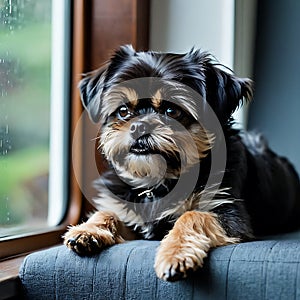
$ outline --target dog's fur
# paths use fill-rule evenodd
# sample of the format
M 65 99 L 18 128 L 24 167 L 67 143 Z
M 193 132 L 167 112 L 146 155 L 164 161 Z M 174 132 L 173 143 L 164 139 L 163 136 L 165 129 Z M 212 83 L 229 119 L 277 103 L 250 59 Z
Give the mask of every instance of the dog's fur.
M 210 248 L 250 240 L 259 236 L 287 231 L 298 227 L 300 213 L 300 186 L 298 176 L 290 163 L 272 152 L 260 135 L 251 134 L 234 129 L 231 115 L 243 101 L 252 98 L 252 82 L 248 79 L 238 78 L 228 70 L 216 63 L 208 53 L 193 49 L 186 54 L 147 52 L 137 52 L 130 46 L 122 46 L 105 66 L 85 77 L 81 82 L 80 87 L 83 104 L 88 111 L 92 120 L 101 123 L 99 147 L 110 167 L 96 183 L 100 197 L 94 201 L 98 211 L 85 223 L 71 227 L 65 235 L 65 244 L 80 255 L 94 254 L 103 248 L 132 238 L 163 239 L 156 255 L 155 268 L 158 278 L 171 281 L 186 277 L 188 271 L 200 267 Z M 212 150 L 219 151 L 221 140 L 217 132 L 211 132 L 200 119 L 206 116 L 199 114 L 198 108 L 209 104 L 219 120 L 226 144 L 226 168 L 221 182 L 215 182 L 215 188 L 206 186 L 212 163 Z M 181 175 L 189 173 L 201 161 L 197 182 L 188 196 L 183 192 L 166 207 L 159 211 L 160 202 L 175 186 Z M 153 80 L 146 81 L 151 97 L 144 98 L 135 86 L 121 84 L 137 78 L 160 78 L 165 84 L 161 86 L 153 84 Z M 185 87 L 191 88 L 201 96 L 202 100 L 196 101 Z M 135 204 L 152 204 L 150 210 L 135 209 Z M 188 136 L 182 128 L 174 123 L 180 123 L 195 143 L 190 143 Z

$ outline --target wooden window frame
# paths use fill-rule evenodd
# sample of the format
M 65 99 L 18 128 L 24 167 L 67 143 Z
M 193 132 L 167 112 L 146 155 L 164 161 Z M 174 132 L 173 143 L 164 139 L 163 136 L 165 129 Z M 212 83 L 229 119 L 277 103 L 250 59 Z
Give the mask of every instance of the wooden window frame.
M 107 61 L 115 49 L 124 44 L 132 44 L 136 50 L 148 50 L 149 31 L 150 0 L 74 0 L 72 7 L 72 31 L 71 36 L 72 40 L 71 81 L 71 98 L 70 113 L 72 117 L 70 121 L 69 151 L 71 154 L 71 145 L 74 132 L 82 113 L 82 107 L 78 87 L 78 83 L 82 74 L 97 68 Z M 70 157 L 69 170 L 69 200 L 68 209 L 63 222 L 54 228 L 42 232 L 22 235 L 8 238 L 0 242 L 0 289 L 1 299 L 9 299 L 20 296 L 20 285 L 18 277 L 18 270 L 25 256 L 31 252 L 57 245 L 62 243 L 62 236 L 68 225 L 78 223 L 90 206 L 88 201 L 84 199 L 77 181 L 82 179 L 75 176 L 72 165 L 72 161 Z M 96 161 L 86 161 L 89 157 L 84 157 L 84 151 L 81 147 L 78 164 L 82 168 L 85 179 L 89 180 L 92 176 L 84 166 Z M 82 127 L 77 132 L 84 145 L 85 132 L 90 128 Z

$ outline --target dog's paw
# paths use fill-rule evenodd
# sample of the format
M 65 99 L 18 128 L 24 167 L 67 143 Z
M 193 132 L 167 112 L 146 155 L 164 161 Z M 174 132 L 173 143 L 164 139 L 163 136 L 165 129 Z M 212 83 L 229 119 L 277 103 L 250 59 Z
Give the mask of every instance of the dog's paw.
M 155 270 L 158 277 L 159 278 L 166 281 L 176 281 L 184 278 L 187 277 L 188 270 L 194 270 L 194 266 L 193 262 L 189 268 L 188 264 L 185 259 L 171 258 L 170 256 L 168 259 L 164 259 L 160 258 L 157 259 L 157 263 L 155 266 Z
M 171 240 L 170 237 L 163 240 L 158 250 L 156 255 L 154 267 L 157 275 L 160 279 L 167 281 L 176 281 L 187 277 L 190 272 L 194 271 L 200 267 L 202 267 L 204 258 L 207 256 L 207 252 L 209 248 L 207 238 L 204 236 L 202 241 L 181 241 L 183 240 L 177 241 Z
M 75 252 L 80 255 L 92 255 L 99 252 L 102 249 L 108 246 L 115 244 L 115 239 L 113 234 L 108 230 L 101 228 L 100 229 L 97 225 L 84 223 L 83 224 L 75 226 L 69 228 L 68 232 L 64 236 L 64 244 L 69 248 Z

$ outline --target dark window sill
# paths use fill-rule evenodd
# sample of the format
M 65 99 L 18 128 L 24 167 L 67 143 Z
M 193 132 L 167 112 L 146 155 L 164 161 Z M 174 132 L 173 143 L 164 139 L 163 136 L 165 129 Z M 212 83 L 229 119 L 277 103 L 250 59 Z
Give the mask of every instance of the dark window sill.
M 22 285 L 19 276 L 19 270 L 24 260 L 27 255 L 33 252 L 33 251 L 15 257 L 4 259 L 0 261 L 0 300 L 15 300 L 13 299 L 19 300 L 23 299 L 23 294 Z M 37 249 L 37 251 L 48 249 L 51 247 Z M 52 245 L 57 247 L 58 242 Z
M 18 276 L 19 269 L 25 257 L 26 256 L 21 256 L 19 257 L 5 260 L 0 262 L 0 300 L 6 300 L 11 299 L 9 300 L 18 299 L 22 299 L 22 289 L 20 280 Z

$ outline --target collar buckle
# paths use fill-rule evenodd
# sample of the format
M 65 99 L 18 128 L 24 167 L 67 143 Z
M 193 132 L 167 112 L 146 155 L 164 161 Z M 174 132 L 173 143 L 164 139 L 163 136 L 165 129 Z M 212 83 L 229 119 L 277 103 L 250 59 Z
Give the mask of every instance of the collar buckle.
M 154 197 L 153 189 L 155 188 L 151 188 L 151 189 L 146 190 L 138 194 L 139 197 L 145 194 L 146 194 L 146 197 L 151 199 L 152 198 Z

